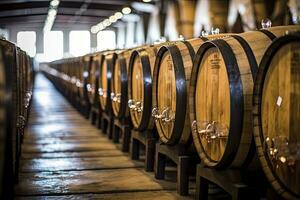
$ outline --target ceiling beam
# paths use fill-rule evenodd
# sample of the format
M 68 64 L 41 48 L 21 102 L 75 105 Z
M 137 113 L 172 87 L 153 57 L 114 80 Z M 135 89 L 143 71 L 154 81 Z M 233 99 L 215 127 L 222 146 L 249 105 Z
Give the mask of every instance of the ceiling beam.
M 120 5 L 129 4 L 133 2 L 142 2 L 142 0 L 108 0 L 93 0 L 93 3 L 107 4 Z M 1 4 L 10 4 L 27 3 L 46 2 L 49 4 L 49 0 L 1 0 L 0 3 Z M 83 2 L 83 0 L 62 0 L 65 2 Z
M 48 8 L 35 8 L 31 9 L 24 9 L 8 11 L 1 11 L 0 14 L 0 18 L 7 17 L 27 16 L 36 15 L 43 15 L 43 14 L 47 15 L 48 11 Z M 81 16 L 100 17 L 107 17 L 114 13 L 115 12 L 104 10 L 89 9 L 89 10 L 84 11 L 81 15 Z M 78 9 L 72 8 L 71 8 L 58 8 L 58 15 L 73 15 L 73 17 Z
M 45 20 L 47 15 L 33 15 L 29 16 L 23 16 L 4 18 L 0 18 L 0 25 L 9 25 L 18 23 L 22 24 L 23 23 L 44 23 Z M 55 21 L 55 23 L 66 23 L 70 22 L 70 24 L 75 23 L 75 22 L 79 24 L 94 24 L 99 22 L 99 20 L 102 20 L 106 18 L 93 17 L 89 16 L 81 16 L 81 19 L 77 21 L 72 21 L 73 15 L 58 15 Z
M 0 11 L 13 10 L 24 9 L 29 8 L 27 9 L 36 8 L 49 7 L 49 1 L 45 1 L 41 0 L 38 1 L 34 1 L 30 0 L 32 1 L 21 2 L 17 3 L 13 1 L 10 3 L 3 3 L 3 1 L 0 1 Z M 89 3 L 88 9 L 96 9 L 113 10 L 117 10 L 121 8 L 126 5 L 129 5 L 132 1 L 127 0 L 119 1 L 108 0 L 108 1 L 99 3 L 101 2 L 94 1 L 91 3 Z M 75 1 L 77 0 L 67 1 L 65 0 L 60 2 L 59 7 L 64 8 L 80 8 L 84 3 L 84 1 Z

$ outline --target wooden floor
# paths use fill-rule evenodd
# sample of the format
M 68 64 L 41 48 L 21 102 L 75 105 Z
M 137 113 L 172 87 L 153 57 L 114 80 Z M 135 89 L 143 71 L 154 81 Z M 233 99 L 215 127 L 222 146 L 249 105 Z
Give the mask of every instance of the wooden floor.
M 153 173 L 148 173 L 144 171 L 142 162 L 132 161 L 128 155 L 121 152 L 118 147 L 109 140 L 87 120 L 82 117 L 55 89 L 49 81 L 41 75 L 37 75 L 31 115 L 28 129 L 25 136 L 23 145 L 20 172 L 20 181 L 16 188 L 16 199 L 26 199 L 30 200 L 45 199 L 158 199 L 193 199 L 192 195 L 188 197 L 181 197 L 176 194 L 176 181 L 172 175 L 172 168 L 169 175 L 166 180 L 160 181 L 154 179 Z

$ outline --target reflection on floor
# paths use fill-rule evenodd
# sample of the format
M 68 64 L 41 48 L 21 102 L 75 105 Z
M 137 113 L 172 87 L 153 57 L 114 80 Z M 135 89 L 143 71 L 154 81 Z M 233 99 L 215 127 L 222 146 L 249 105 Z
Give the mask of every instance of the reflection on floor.
M 37 75 L 33 103 L 29 126 L 24 139 L 23 150 L 20 171 L 20 181 L 16 188 L 16 198 L 32 200 L 41 199 L 154 199 L 192 199 L 192 196 L 186 197 L 181 197 L 176 194 L 176 186 L 175 181 L 168 177 L 162 181 L 155 180 L 152 173 L 145 172 L 142 167 L 144 163 L 131 160 L 128 155 L 123 153 L 97 129 L 91 125 L 89 121 L 85 119 L 73 108 L 68 103 L 55 89 L 49 81 L 41 75 Z

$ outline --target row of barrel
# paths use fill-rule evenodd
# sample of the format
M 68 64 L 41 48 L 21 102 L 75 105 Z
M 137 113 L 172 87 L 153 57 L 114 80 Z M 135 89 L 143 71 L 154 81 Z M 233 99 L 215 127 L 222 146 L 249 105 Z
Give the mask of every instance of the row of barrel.
M 14 183 L 18 182 L 19 159 L 21 152 L 21 145 L 24 133 L 24 129 L 28 121 L 28 118 L 32 96 L 33 82 L 34 77 L 33 68 L 33 59 L 28 56 L 25 51 L 22 50 L 14 44 L 6 40 L 0 39 L 0 155 L 0 176 L 1 180 L 0 187 L 0 199 L 13 199 Z
M 93 105 L 98 104 L 101 111 L 111 113 L 117 118 L 123 118 L 130 117 L 134 130 L 142 131 L 156 129 L 161 142 L 170 145 L 182 144 L 188 146 L 194 146 L 202 162 L 209 167 L 217 169 L 239 168 L 244 169 L 262 167 L 270 183 L 280 196 L 289 199 L 300 198 L 300 122 L 300 38 L 297 32 L 300 26 L 280 26 L 237 34 L 230 33 L 213 35 L 186 40 L 181 40 L 142 46 L 131 49 L 98 52 L 81 57 L 64 59 L 50 63 L 50 67 L 43 68 L 47 75 L 70 99 L 79 98 L 83 103 L 86 99 L 88 104 Z

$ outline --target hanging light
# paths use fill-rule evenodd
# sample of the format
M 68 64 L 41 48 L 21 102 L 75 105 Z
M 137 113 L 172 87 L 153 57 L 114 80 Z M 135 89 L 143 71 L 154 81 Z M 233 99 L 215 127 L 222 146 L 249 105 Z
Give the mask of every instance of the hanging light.
M 122 18 L 123 16 L 124 15 L 120 12 L 117 12 L 113 15 L 115 16 L 117 20 Z
M 53 7 L 57 7 L 59 5 L 60 1 L 58 0 L 52 0 L 50 3 L 51 6 Z
M 110 23 L 109 19 L 106 19 L 103 21 L 103 25 L 106 27 L 111 25 L 111 21 Z
M 124 15 L 132 13 L 131 12 L 131 8 L 127 7 L 124 7 L 122 10 L 122 12 Z
M 113 15 L 114 16 L 110 16 L 109 19 L 110 22 L 113 23 L 117 21 L 117 18 Z
M 96 26 L 92 26 L 91 28 L 91 32 L 94 34 L 96 34 L 98 31 L 98 27 Z
M 48 13 L 48 16 L 55 17 L 57 13 L 57 10 L 55 9 L 50 9 Z
M 97 25 L 98 29 L 101 30 L 105 28 L 105 27 L 102 22 L 98 24 Z

